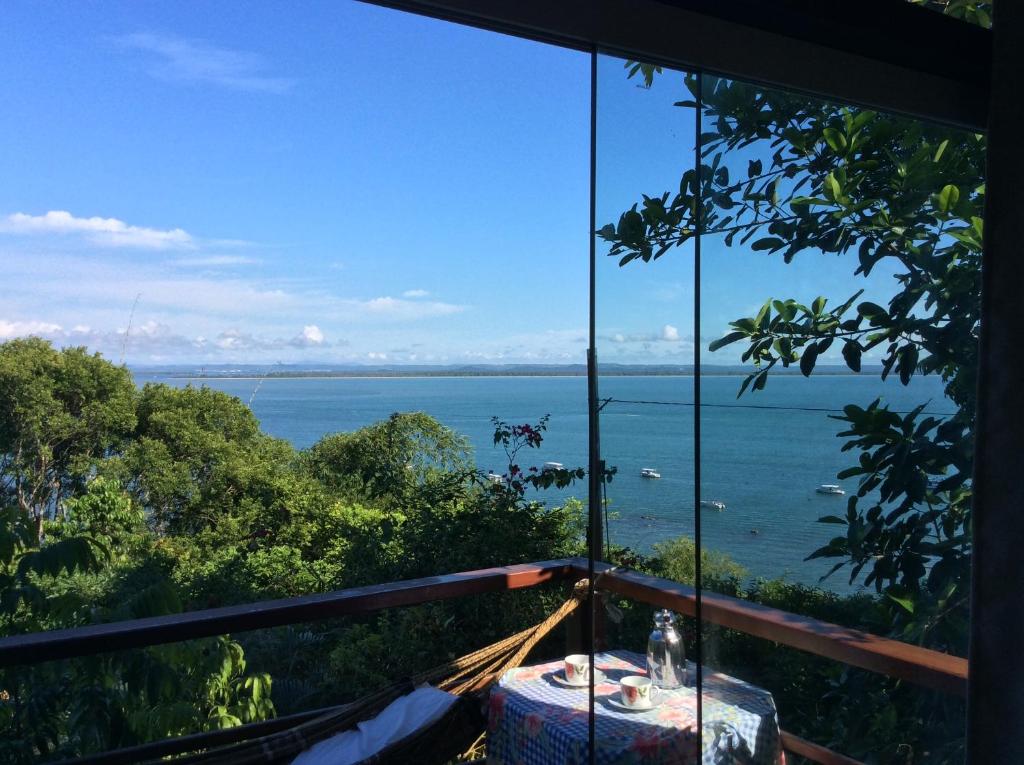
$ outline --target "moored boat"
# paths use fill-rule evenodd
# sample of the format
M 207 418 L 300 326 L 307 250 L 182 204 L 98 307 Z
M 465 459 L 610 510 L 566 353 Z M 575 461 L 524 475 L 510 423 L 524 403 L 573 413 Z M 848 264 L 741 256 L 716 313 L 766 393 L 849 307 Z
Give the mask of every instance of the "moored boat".
M 642 468 L 640 472 L 640 477 L 644 478 L 653 479 L 661 479 L 661 474 L 652 468 Z
M 720 512 L 726 510 L 726 504 L 720 500 L 700 500 L 700 506 L 704 508 L 712 509 Z
M 845 491 L 838 485 L 830 484 L 824 484 L 817 487 L 816 492 L 820 494 L 831 495 L 845 495 Z

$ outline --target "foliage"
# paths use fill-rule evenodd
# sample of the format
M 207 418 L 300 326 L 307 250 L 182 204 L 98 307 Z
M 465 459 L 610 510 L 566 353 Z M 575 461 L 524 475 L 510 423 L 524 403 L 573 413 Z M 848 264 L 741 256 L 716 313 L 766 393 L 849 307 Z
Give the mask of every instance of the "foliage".
M 929 8 L 961 20 L 989 29 L 992 25 L 992 13 L 993 3 L 974 0 L 909 0 L 909 2 Z
M 6 699 L 0 708 L 6 734 L 0 741 L 5 762 L 31 761 L 38 757 L 70 757 L 138 743 L 146 740 L 263 719 L 273 714 L 270 679 L 265 673 L 247 673 L 241 645 L 222 637 L 174 645 L 5 669 L 0 676 Z M 7 508 L 0 522 L 0 595 L 3 635 L 99 622 L 168 614 L 180 610 L 181 603 L 167 573 L 173 561 L 157 553 L 140 511 L 115 482 L 97 477 L 86 486 L 83 494 L 67 501 L 67 521 L 47 521 L 45 539 L 40 542 L 33 519 L 19 508 Z
M 685 172 L 678 193 L 650 196 L 600 231 L 621 263 L 653 260 L 692 238 L 697 230 L 770 254 L 779 253 L 787 263 L 804 252 L 854 256 L 854 274 L 866 278 L 877 268 L 892 272 L 898 288 L 887 306 L 860 300 L 861 290 L 832 304 L 826 297 L 768 299 L 756 315 L 732 321 L 732 332 L 711 344 L 711 352 L 743 340 L 741 360 L 754 365 L 739 391 L 763 389 L 773 368 L 798 364 L 803 375 L 812 374 L 819 356 L 837 344 L 850 370 L 860 372 L 864 354 L 880 351 L 883 379 L 894 371 L 906 385 L 914 374 L 939 374 L 958 413 L 946 419 L 925 415 L 925 404 L 902 416 L 873 403 L 845 408 L 844 449 L 859 451 L 858 463 L 839 477 L 861 476 L 861 484 L 843 516 L 827 516 L 822 522 L 845 525 L 845 533 L 810 556 L 840 558 L 835 568 L 850 566 L 851 582 L 861 577 L 891 598 L 894 628 L 901 636 L 963 652 L 970 546 L 970 482 L 978 330 L 985 145 L 981 137 L 871 111 L 839 106 L 737 82 L 710 80 L 699 94 L 695 77 L 684 82 L 705 107 L 702 167 Z M 747 164 L 737 178 L 737 157 Z
M 822 296 L 769 298 L 754 315 L 733 320 L 730 332 L 710 344 L 711 353 L 741 342 L 740 360 L 752 366 L 737 395 L 764 389 L 773 368 L 794 366 L 810 377 L 824 353 L 838 347 L 848 369 L 861 374 L 866 359 L 879 359 L 883 379 L 894 373 L 905 386 L 915 374 L 938 374 L 956 411 L 952 416 L 933 416 L 926 401 L 908 413 L 896 413 L 876 402 L 851 402 L 841 414 L 843 450 L 858 457 L 839 477 L 861 479 L 843 514 L 822 517 L 821 522 L 843 527 L 841 533 L 808 557 L 838 559 L 831 572 L 849 566 L 851 583 L 860 580 L 885 595 L 860 618 L 850 613 L 831 619 L 963 655 L 966 650 L 971 539 L 971 484 L 983 220 L 985 143 L 983 137 L 863 109 L 839 106 L 739 82 L 683 77 L 690 94 L 676 105 L 701 108 L 700 166 L 683 173 L 678 191 L 648 195 L 598 232 L 621 265 L 657 260 L 700 234 L 790 261 L 811 253 L 849 258 L 855 276 L 892 275 L 895 290 L 885 305 L 864 299 L 864 289 L 835 300 Z M 838 749 L 876 761 L 952 761 L 961 756 L 962 739 L 952 732 L 962 728 L 963 704 L 936 694 L 920 693 L 892 681 L 820 664 L 775 648 L 769 653 L 739 634 L 721 630 L 713 639 L 723 666 L 763 668 L 756 679 L 774 690 L 781 709 L 799 730 Z M 821 595 L 781 585 L 766 585 L 740 594 L 799 613 L 810 613 L 824 605 Z M 922 0 L 922 4 L 988 27 L 991 3 Z M 641 76 L 648 87 L 661 69 L 629 61 L 629 77 Z M 808 710 L 808 698 L 822 701 Z
M 308 472 L 333 491 L 356 498 L 391 499 L 399 504 L 416 493 L 436 488 L 444 492 L 446 482 L 454 478 L 458 483 L 470 471 L 469 448 L 466 438 L 443 426 L 424 412 L 393 413 L 387 420 L 350 433 L 338 433 L 324 437 L 303 456 L 302 462 Z
M 205 387 L 176 388 L 160 384 L 146 384 L 137 401 L 137 425 L 123 453 L 103 467 L 106 472 L 122 481 L 139 504 L 147 509 L 158 527 L 171 533 L 194 532 L 217 523 L 222 516 L 243 513 L 257 506 L 284 512 L 276 501 L 281 491 L 279 483 L 288 470 L 293 451 L 288 444 L 263 434 L 253 413 L 236 397 Z
M 657 576 L 690 585 L 695 583 L 696 546 L 693 539 L 685 536 L 654 544 L 654 554 L 647 564 Z M 749 575 L 745 569 L 725 554 L 717 551 L 701 548 L 702 586 L 715 591 L 733 594 L 739 590 L 739 583 L 748 579 Z
M 89 355 L 84 348 L 66 348 L 57 352 L 48 342 L 35 338 L 8 341 L 0 346 L 0 501 L 9 501 L 31 515 L 40 530 L 44 519 L 61 512 L 64 498 L 82 487 L 99 461 L 122 442 L 134 425 L 133 402 L 134 388 L 128 371 L 104 361 L 98 354 Z

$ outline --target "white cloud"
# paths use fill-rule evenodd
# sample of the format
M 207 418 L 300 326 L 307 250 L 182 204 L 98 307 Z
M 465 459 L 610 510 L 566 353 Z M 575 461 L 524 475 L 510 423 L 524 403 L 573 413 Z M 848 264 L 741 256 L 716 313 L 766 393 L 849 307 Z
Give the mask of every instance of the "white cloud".
M 428 296 L 430 294 L 427 290 L 419 289 L 406 290 L 406 291 L 402 293 L 402 297 L 407 298 L 419 298 Z
M 164 230 L 127 224 L 119 219 L 95 217 L 83 218 L 73 216 L 70 212 L 53 210 L 41 215 L 32 215 L 19 212 L 11 214 L 0 221 L 0 233 L 20 235 L 81 235 L 94 244 L 119 247 L 131 247 L 149 249 L 195 249 L 195 242 L 192 236 L 180 228 Z
M 386 296 L 363 301 L 355 300 L 340 301 L 344 304 L 372 315 L 401 320 L 409 320 L 448 315 L 459 313 L 466 310 L 466 306 L 434 301 L 406 300 Z
M 629 334 L 617 332 L 600 336 L 600 340 L 616 344 L 643 343 L 647 344 L 657 342 L 678 343 L 684 341 L 677 328 L 670 324 L 665 324 L 658 333 L 633 333 Z
M 47 339 L 58 345 L 85 345 L 114 359 L 126 354 L 129 361 L 143 356 L 167 358 L 167 354 L 179 354 L 183 352 L 190 356 L 221 357 L 231 360 L 238 360 L 254 353 L 295 349 L 324 349 L 349 345 L 346 341 L 329 342 L 318 325 L 305 325 L 300 333 L 290 339 L 266 336 L 234 328 L 229 328 L 218 332 L 211 341 L 202 335 L 188 336 L 177 331 L 167 323 L 151 320 L 113 330 L 97 330 L 85 325 L 76 325 L 69 332 L 58 323 L 35 320 L 0 320 L 0 342 L 20 337 L 35 336 Z
M 136 33 L 115 38 L 114 42 L 123 48 L 153 54 L 157 62 L 150 74 L 159 79 L 172 82 L 209 84 L 236 90 L 281 94 L 289 91 L 295 83 L 293 79 L 266 74 L 267 63 L 262 56 L 254 53 L 218 47 L 202 40 L 195 40 L 145 33 Z
M 0 339 L 5 340 L 32 335 L 43 336 L 52 335 L 63 331 L 61 325 L 53 323 L 40 321 L 8 321 L 0 319 Z
M 191 267 L 212 267 L 254 264 L 260 261 L 256 259 L 248 256 L 234 255 L 212 255 L 208 256 L 204 256 L 180 258 L 171 261 L 172 265 Z
M 292 340 L 290 344 L 296 347 L 312 347 L 325 345 L 325 336 L 321 329 L 316 325 L 306 325 L 300 334 Z

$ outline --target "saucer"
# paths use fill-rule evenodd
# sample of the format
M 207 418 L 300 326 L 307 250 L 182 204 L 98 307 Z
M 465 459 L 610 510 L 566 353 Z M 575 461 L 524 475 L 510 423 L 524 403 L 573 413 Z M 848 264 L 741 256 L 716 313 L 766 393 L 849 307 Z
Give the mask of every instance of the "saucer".
M 633 707 L 625 705 L 618 696 L 612 696 L 607 699 L 608 703 L 620 711 L 631 712 L 644 712 L 656 709 L 661 705 L 662 701 L 659 694 L 652 697 L 652 701 L 648 706 L 638 707 Z
M 585 689 L 589 688 L 589 682 L 579 685 L 568 682 L 564 676 L 564 669 L 553 674 L 552 677 L 556 682 L 566 688 L 581 689 Z M 596 670 L 595 675 L 595 685 L 602 683 L 606 678 L 604 673 L 600 670 Z

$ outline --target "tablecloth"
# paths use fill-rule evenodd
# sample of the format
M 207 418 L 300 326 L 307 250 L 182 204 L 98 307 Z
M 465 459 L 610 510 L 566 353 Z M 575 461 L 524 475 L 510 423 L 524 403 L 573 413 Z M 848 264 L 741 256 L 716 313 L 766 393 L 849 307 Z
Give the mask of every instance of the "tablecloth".
M 627 675 L 646 673 L 644 656 L 623 650 L 596 654 L 595 664 L 606 676 L 595 687 L 596 725 L 596 762 L 600 765 L 728 765 L 776 765 L 782 761 L 778 716 L 770 693 L 753 685 L 704 668 L 703 738 L 696 731 L 696 693 L 692 685 L 695 667 L 689 663 L 690 685 L 673 691 L 660 690 L 662 703 L 648 711 L 625 711 L 613 705 L 619 698 L 618 680 Z M 491 765 L 586 765 L 589 757 L 588 734 L 588 693 L 586 688 L 570 688 L 558 682 L 563 670 L 562 660 L 509 670 L 493 688 L 490 697 L 487 745 L 488 761 Z

